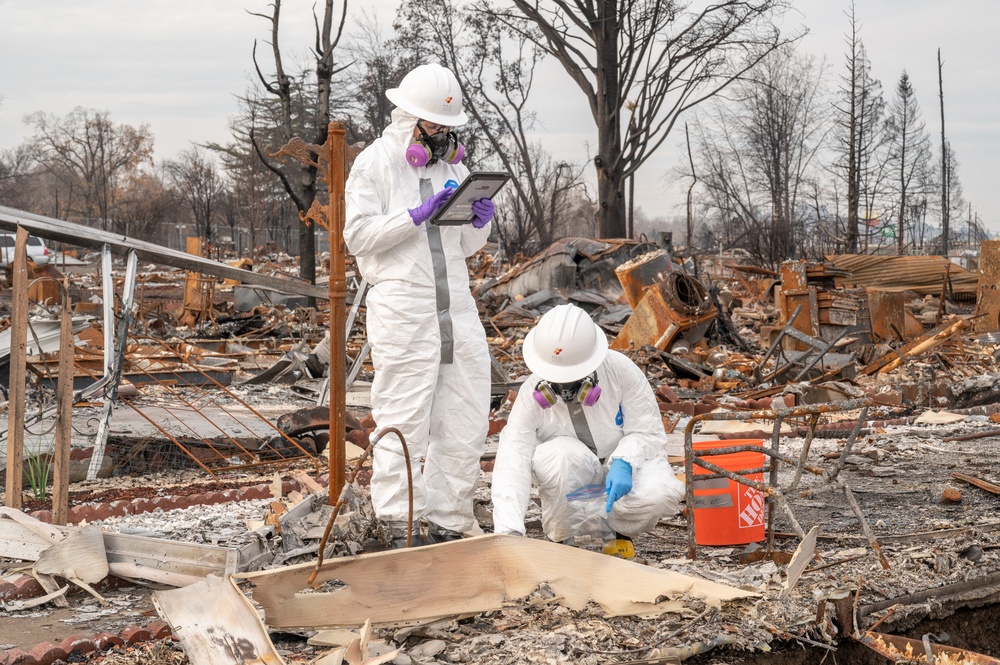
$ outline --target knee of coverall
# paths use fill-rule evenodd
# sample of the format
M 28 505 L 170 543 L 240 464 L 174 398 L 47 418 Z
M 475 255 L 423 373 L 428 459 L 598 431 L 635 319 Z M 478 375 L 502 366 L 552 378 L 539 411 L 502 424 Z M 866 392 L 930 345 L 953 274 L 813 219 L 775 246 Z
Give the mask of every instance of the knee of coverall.
M 684 486 L 675 476 L 671 466 L 664 456 L 640 464 L 633 472 L 633 490 L 615 502 L 608 517 L 609 524 L 617 532 L 630 537 L 634 537 L 651 529 L 662 518 L 676 513 L 680 502 L 684 495 Z
M 586 445 L 574 437 L 560 436 L 544 442 L 536 446 L 532 459 L 532 471 L 535 483 L 541 488 L 564 488 L 563 495 L 583 485 L 596 482 L 601 479 L 603 473 L 600 461 Z

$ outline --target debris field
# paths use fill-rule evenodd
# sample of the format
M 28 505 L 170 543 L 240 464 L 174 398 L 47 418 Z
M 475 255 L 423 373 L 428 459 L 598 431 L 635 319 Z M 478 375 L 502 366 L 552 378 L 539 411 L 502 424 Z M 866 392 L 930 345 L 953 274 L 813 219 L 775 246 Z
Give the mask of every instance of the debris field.
M 969 271 L 938 257 L 830 256 L 819 262 L 790 261 L 771 271 L 734 254 L 679 262 L 655 243 L 567 238 L 530 257 L 505 260 L 491 244 L 468 262 L 493 358 L 493 402 L 475 507 L 484 535 L 426 547 L 391 551 L 368 498 L 371 368 L 365 336 L 364 282 L 349 264 L 346 400 L 346 486 L 331 497 L 329 302 L 238 282 L 205 266 L 188 272 L 82 250 L 35 268 L 29 299 L 27 346 L 18 357 L 13 289 L 3 290 L 10 326 L 0 334 L 4 392 L 9 396 L 3 449 L 18 447 L 21 470 L 8 468 L 0 527 L 0 663 L 398 663 L 680 663 L 931 662 L 994 663 L 1000 648 L 993 609 L 1000 593 L 1000 303 L 992 301 L 990 277 L 1000 255 L 996 241 L 982 243 L 978 269 Z M 675 474 L 727 477 L 731 491 L 759 493 L 758 538 L 735 546 L 699 543 L 697 484 L 689 483 L 684 508 L 635 540 L 635 560 L 602 555 L 600 543 L 569 547 L 544 540 L 537 503 L 528 511 L 528 539 L 492 535 L 490 481 L 500 431 L 526 369 L 519 350 L 525 334 L 543 312 L 568 301 L 586 309 L 612 342 L 644 370 L 657 396 Z M 297 271 L 294 258 L 275 252 L 233 262 L 280 285 Z M 760 454 L 760 469 L 718 468 L 712 455 L 733 448 Z M 72 392 L 71 420 L 60 416 L 62 391 Z M 222 632 L 226 648 L 205 637 Z

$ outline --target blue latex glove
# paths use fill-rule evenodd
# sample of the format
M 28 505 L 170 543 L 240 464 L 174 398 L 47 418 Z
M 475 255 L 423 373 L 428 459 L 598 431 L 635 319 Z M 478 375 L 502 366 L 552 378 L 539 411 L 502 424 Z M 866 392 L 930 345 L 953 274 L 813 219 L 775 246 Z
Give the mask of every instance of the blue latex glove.
M 494 216 L 495 212 L 495 204 L 491 199 L 483 198 L 473 202 L 471 207 L 476 216 L 471 223 L 475 228 L 480 229 L 490 222 Z
M 432 217 L 437 210 L 445 203 L 455 190 L 449 187 L 445 187 L 418 206 L 412 209 L 407 210 L 414 224 L 418 226 Z
M 610 513 L 612 509 L 613 503 L 630 492 L 632 488 L 632 468 L 630 464 L 619 458 L 612 459 L 610 468 L 606 477 L 605 486 L 608 496 L 606 506 L 606 512 Z

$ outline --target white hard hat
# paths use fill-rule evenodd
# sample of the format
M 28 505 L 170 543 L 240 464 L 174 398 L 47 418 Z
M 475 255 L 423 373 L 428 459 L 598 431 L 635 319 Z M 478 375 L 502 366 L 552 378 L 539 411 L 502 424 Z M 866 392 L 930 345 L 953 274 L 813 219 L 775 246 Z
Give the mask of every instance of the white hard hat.
M 583 309 L 571 304 L 558 306 L 547 312 L 525 338 L 522 352 L 525 363 L 532 372 L 551 383 L 569 383 L 586 377 L 596 370 L 604 360 L 608 349 L 607 337 Z
M 386 97 L 397 106 L 410 114 L 433 123 L 453 127 L 463 125 L 469 120 L 463 109 L 463 97 L 458 81 L 452 72 L 438 64 L 432 63 L 418 66 L 409 72 L 402 80 L 399 87 L 386 90 Z

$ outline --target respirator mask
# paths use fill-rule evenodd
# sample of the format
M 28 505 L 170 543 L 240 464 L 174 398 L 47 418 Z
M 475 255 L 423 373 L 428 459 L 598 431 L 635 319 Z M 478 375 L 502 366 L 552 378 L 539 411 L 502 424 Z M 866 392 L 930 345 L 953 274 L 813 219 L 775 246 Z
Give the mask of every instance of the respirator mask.
M 419 121 L 416 126 L 420 133 L 416 143 L 409 145 L 406 150 L 405 156 L 408 163 L 415 167 L 436 164 L 439 159 L 451 164 L 457 164 L 464 158 L 465 147 L 460 143 L 457 133 L 451 130 L 439 132 L 429 136 Z
M 541 381 L 536 385 L 533 395 L 540 408 L 547 409 L 556 404 L 559 399 L 566 403 L 577 402 L 588 407 L 596 404 L 601 394 L 601 389 L 599 385 L 596 373 L 577 381 L 568 383 L 560 383 Z

